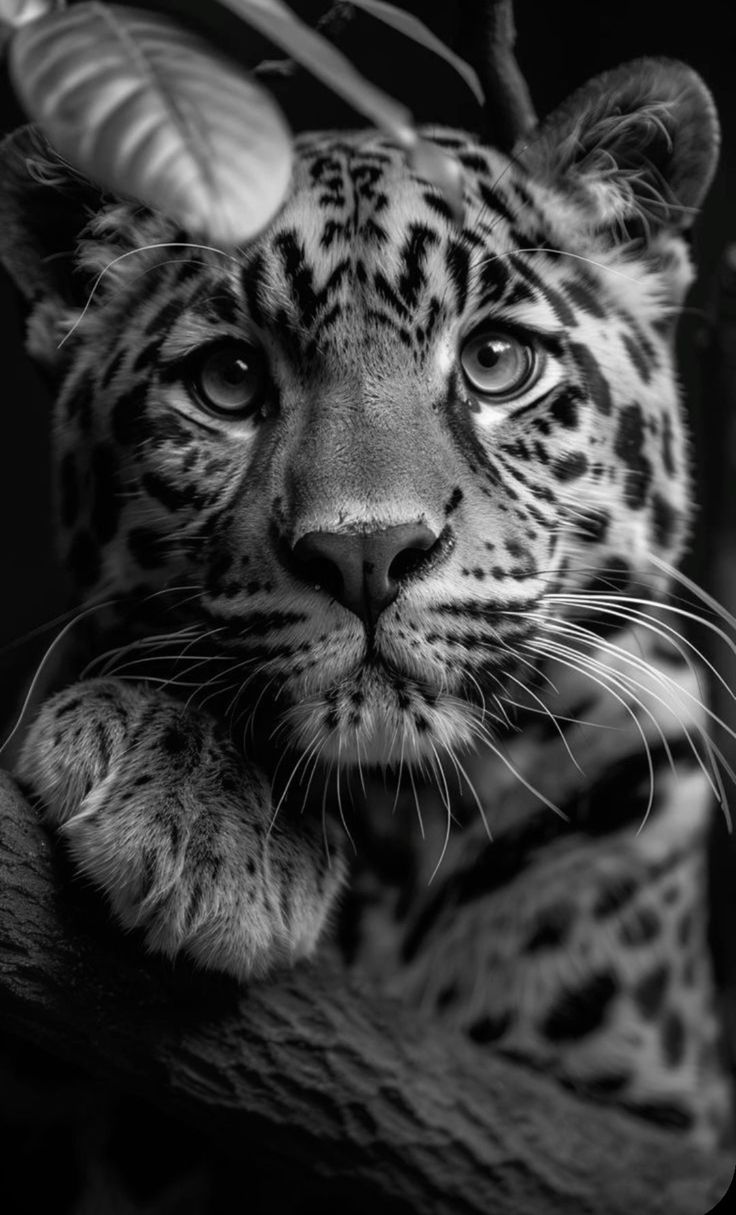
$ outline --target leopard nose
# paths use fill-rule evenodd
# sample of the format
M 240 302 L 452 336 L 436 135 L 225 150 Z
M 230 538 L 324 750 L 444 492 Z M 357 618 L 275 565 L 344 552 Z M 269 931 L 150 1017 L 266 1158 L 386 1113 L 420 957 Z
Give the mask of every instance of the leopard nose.
M 315 531 L 305 534 L 293 548 L 295 571 L 305 581 L 322 587 L 340 603 L 358 616 L 370 627 L 374 626 L 381 612 L 395 600 L 405 579 L 425 565 L 438 538 L 432 530 L 422 523 L 408 523 L 369 533 L 337 533 L 325 531 Z

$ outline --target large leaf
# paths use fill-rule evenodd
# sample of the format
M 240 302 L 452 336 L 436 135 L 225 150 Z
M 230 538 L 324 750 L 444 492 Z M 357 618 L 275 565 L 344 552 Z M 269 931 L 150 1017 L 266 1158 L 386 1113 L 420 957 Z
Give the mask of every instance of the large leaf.
M 416 16 L 383 0 L 351 0 L 352 5 L 365 11 L 432 52 L 449 63 L 465 82 L 481 105 L 485 100 L 483 90 L 477 74 L 471 66 L 449 48 Z
M 251 238 L 277 212 L 288 186 L 291 168 L 291 135 L 269 92 L 194 35 L 160 15 L 92 1 L 41 17 L 17 30 L 10 45 L 10 68 L 14 87 L 25 109 L 40 125 L 53 147 L 73 165 L 113 192 L 132 196 L 170 216 L 189 230 L 214 243 L 232 245 Z

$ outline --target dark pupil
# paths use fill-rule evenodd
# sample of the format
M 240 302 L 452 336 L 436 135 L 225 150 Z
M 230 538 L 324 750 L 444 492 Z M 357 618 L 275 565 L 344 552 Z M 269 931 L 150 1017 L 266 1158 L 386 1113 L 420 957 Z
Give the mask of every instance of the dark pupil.
M 499 344 L 489 344 L 481 347 L 478 353 L 478 361 L 483 368 L 488 369 L 494 368 L 497 364 L 502 356 L 503 350 L 499 348 Z

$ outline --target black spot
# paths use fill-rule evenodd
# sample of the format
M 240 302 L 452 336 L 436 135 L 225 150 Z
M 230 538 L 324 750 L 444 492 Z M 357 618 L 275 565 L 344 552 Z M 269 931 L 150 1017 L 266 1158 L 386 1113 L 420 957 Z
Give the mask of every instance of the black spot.
M 254 324 L 263 327 L 265 322 L 261 304 L 262 295 L 261 293 L 265 276 L 265 259 L 262 252 L 258 252 L 243 270 L 241 279 L 244 293 L 250 317 Z
M 182 306 L 180 299 L 174 299 L 170 298 L 151 314 L 145 325 L 143 332 L 145 337 L 155 337 L 162 341 L 174 321 L 181 312 Z
M 475 1043 L 484 1044 L 499 1040 L 511 1026 L 511 1018 L 508 1012 L 484 1016 L 473 1022 L 468 1029 L 468 1035 Z
M 377 295 L 391 308 L 396 312 L 398 316 L 408 318 L 409 312 L 397 293 L 381 271 L 377 271 L 374 276 L 374 289 Z
M 548 1039 L 555 1042 L 580 1038 L 593 1032 L 603 1024 L 608 1009 L 619 989 L 612 972 L 602 971 L 594 974 L 578 988 L 562 994 L 553 1005 L 541 1023 L 540 1029 Z
M 443 987 L 438 994 L 436 1002 L 436 1008 L 440 1010 L 444 1009 L 456 1003 L 459 995 L 459 990 L 456 984 L 450 984 Z
M 213 299 L 211 296 L 209 302 L 214 308 L 216 316 L 227 324 L 234 326 L 238 323 L 239 315 L 238 302 L 224 282 L 219 288 L 218 293 Z
M 151 446 L 161 446 L 165 444 L 171 444 L 180 449 L 188 445 L 191 440 L 191 431 L 184 419 L 173 412 L 169 412 L 150 419 L 147 438 Z
M 515 281 L 504 295 L 504 305 L 508 307 L 534 302 L 534 292 L 527 284 L 521 281 Z M 482 301 L 486 303 L 486 296 Z
M 658 916 L 652 907 L 642 906 L 632 910 L 621 923 L 619 930 L 619 935 L 623 944 L 636 946 L 655 940 L 661 930 L 661 924 Z
M 569 1085 L 580 1095 L 603 1098 L 610 1097 L 620 1093 L 629 1084 L 631 1077 L 628 1072 L 611 1072 L 575 1080 L 575 1084 Z
M 594 289 L 582 281 L 576 280 L 568 280 L 563 285 L 566 293 L 574 305 L 598 319 L 605 319 L 607 314 Z
M 73 541 L 68 554 L 68 562 L 71 573 L 76 582 L 85 586 L 89 586 L 96 582 L 100 573 L 100 559 L 99 548 L 89 531 L 84 530 L 77 533 Z
M 643 507 L 650 485 L 652 473 L 651 464 L 644 452 L 645 430 L 643 414 L 639 404 L 635 402 L 621 410 L 615 445 L 615 454 L 627 470 L 625 493 L 628 507 L 635 510 Z
M 563 426 L 569 429 L 575 428 L 578 423 L 578 393 L 573 389 L 569 388 L 561 392 L 555 399 L 549 407 L 549 412 L 552 417 Z
M 139 350 L 131 367 L 131 374 L 137 374 L 148 369 L 155 364 L 162 343 L 162 339 L 157 337 L 142 346 Z
M 652 498 L 651 511 L 652 532 L 655 544 L 659 547 L 667 549 L 671 546 L 678 521 L 678 513 L 672 505 L 659 494 L 655 493 Z
M 633 878 L 623 875 L 605 883 L 599 892 L 593 905 L 593 915 L 597 918 L 605 918 L 620 910 L 636 893 L 639 888 L 638 883 Z
M 667 1064 L 672 1067 L 678 1066 L 683 1061 L 685 1050 L 685 1029 L 681 1016 L 675 1010 L 671 1010 L 666 1013 L 662 1027 L 662 1051 Z
M 449 204 L 441 196 L 426 191 L 423 196 L 425 204 L 438 215 L 446 221 L 451 222 L 454 220 L 453 212 Z
M 588 468 L 588 459 L 583 452 L 578 451 L 559 458 L 552 465 L 552 472 L 556 479 L 565 482 L 577 479 L 584 475 Z
M 632 577 L 630 564 L 621 556 L 606 554 L 605 559 L 606 565 L 598 573 L 584 584 L 583 591 L 587 594 L 625 594 L 631 585 Z
M 602 373 L 599 365 L 587 346 L 571 342 L 570 351 L 584 380 L 591 398 L 597 409 L 604 415 L 610 415 L 612 407 L 610 389 L 607 381 Z
M 662 418 L 662 458 L 665 471 L 669 476 L 674 476 L 676 472 L 673 449 L 673 437 L 672 422 L 669 413 L 665 412 Z
M 467 249 L 457 242 L 452 242 L 446 252 L 446 265 L 450 278 L 454 285 L 456 294 L 456 304 L 458 314 L 462 313 L 467 302 L 469 271 L 469 254 Z
M 561 902 L 541 907 L 536 914 L 537 925 L 533 928 L 522 948 L 524 951 L 533 952 L 558 946 L 564 943 L 568 936 L 575 919 L 575 909 L 573 905 Z
M 456 510 L 463 498 L 463 492 L 461 488 L 456 486 L 445 505 L 444 512 L 447 517 Z
M 401 253 L 402 265 L 402 274 L 398 276 L 397 287 L 404 302 L 411 310 L 417 303 L 420 291 L 426 282 L 426 274 L 424 269 L 429 250 L 435 246 L 438 240 L 436 232 L 423 224 L 412 224 Z M 463 282 L 463 255 L 466 251 L 458 246 L 458 253 L 453 261 L 451 249 L 447 256 L 447 265 L 458 293 L 468 290 L 468 267 L 465 253 L 465 277 Z
M 281 255 L 285 277 L 290 284 L 300 327 L 306 329 L 311 327 L 325 303 L 334 292 L 349 270 L 349 262 L 343 261 L 334 266 L 328 280 L 319 291 L 315 291 L 313 271 L 307 263 L 304 248 L 295 230 L 287 230 L 275 237 L 273 244 L 275 250 Z
M 672 1102 L 660 1101 L 650 1101 L 648 1102 L 638 1102 L 630 1107 L 633 1111 L 649 1120 L 672 1129 L 689 1130 L 693 1124 L 693 1113 Z
M 514 255 L 510 259 L 517 272 L 548 304 L 554 312 L 559 323 L 567 330 L 571 330 L 577 327 L 578 319 L 562 294 L 558 291 L 553 289 L 548 282 L 534 271 L 529 264 L 520 257 Z
M 633 991 L 633 998 L 641 1014 L 648 1019 L 654 1019 L 660 1010 L 667 988 L 669 980 L 669 971 L 667 965 L 662 963 L 643 976 L 637 983 Z
M 622 336 L 622 340 L 630 359 L 640 378 L 644 383 L 648 383 L 651 379 L 651 368 L 650 363 L 642 346 L 633 336 L 623 331 Z
M 587 508 L 584 512 L 584 518 L 575 520 L 576 531 L 582 540 L 594 544 L 601 544 L 605 543 L 610 525 L 610 514 L 603 509 Z
M 509 208 L 508 204 L 499 191 L 495 186 L 491 186 L 481 179 L 478 183 L 481 198 L 485 206 L 507 221 L 512 227 L 515 223 L 515 216 Z

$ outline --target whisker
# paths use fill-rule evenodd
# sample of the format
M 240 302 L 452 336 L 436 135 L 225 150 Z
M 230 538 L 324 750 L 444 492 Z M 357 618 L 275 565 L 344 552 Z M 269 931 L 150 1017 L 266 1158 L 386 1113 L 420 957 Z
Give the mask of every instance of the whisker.
M 642 825 L 647 821 L 654 798 L 654 770 L 650 747 L 642 726 L 632 708 L 608 684 L 619 684 L 606 667 L 599 672 L 609 683 L 603 682 L 595 676 L 580 662 L 573 662 L 574 658 L 582 659 L 578 652 L 546 638 L 541 645 L 538 641 L 528 643 L 540 654 L 546 653 L 578 673 L 588 677 L 617 699 L 631 716 L 641 737 L 648 765 L 650 785 L 648 802 Z M 653 715 L 645 706 L 640 705 L 651 718 L 659 732 L 664 746 L 671 760 L 672 759 L 668 744 Z M 597 670 L 600 664 L 592 664 Z M 635 703 L 640 703 L 634 697 Z
M 15 723 L 0 747 L 0 756 L 4 752 L 14 738 L 24 719 L 26 711 L 31 703 L 45 668 L 50 658 L 61 642 L 71 631 L 80 622 L 102 608 L 115 606 L 118 600 L 110 600 L 100 604 L 95 604 L 82 610 L 60 630 L 47 649 L 35 672 Z

